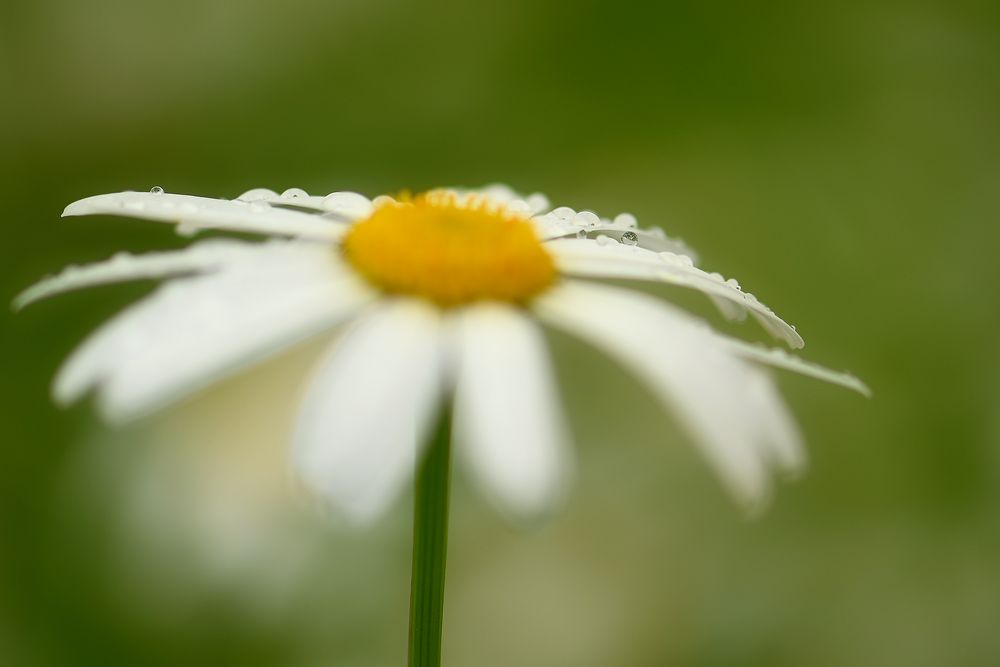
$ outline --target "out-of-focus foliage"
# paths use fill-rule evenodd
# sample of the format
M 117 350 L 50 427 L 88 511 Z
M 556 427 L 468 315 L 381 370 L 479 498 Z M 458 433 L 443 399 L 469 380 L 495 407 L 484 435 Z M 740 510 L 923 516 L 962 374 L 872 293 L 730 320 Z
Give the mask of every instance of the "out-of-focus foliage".
M 782 381 L 811 445 L 812 468 L 805 480 L 781 486 L 771 512 L 754 523 L 742 519 L 689 443 L 621 371 L 573 341 L 552 337 L 578 444 L 581 471 L 568 508 L 550 524 L 526 533 L 510 529 L 457 478 L 444 649 L 451 665 L 765 665 L 772 666 L 997 665 L 1000 659 L 1000 356 L 995 339 L 1000 326 L 1000 13 L 995 2 L 891 1 L 617 3 L 520 0 L 427 3 L 186 0 L 164 3 L 9 0 L 0 9 L 0 223 L 3 232 L 0 292 L 8 301 L 23 286 L 65 264 L 184 243 L 163 225 L 114 218 L 59 220 L 63 205 L 88 194 L 160 185 L 169 190 L 230 198 L 253 186 L 377 192 L 496 181 L 547 192 L 555 202 L 612 214 L 625 209 L 698 247 L 708 268 L 736 278 L 800 327 L 812 359 L 858 372 L 876 392 L 871 401 L 797 377 Z M 312 510 L 286 477 L 284 446 L 295 395 L 318 345 L 266 364 L 144 424 L 109 436 L 84 406 L 60 412 L 48 401 L 48 383 L 61 358 L 97 323 L 149 289 L 136 285 L 69 295 L 2 318 L 3 373 L 0 377 L 0 663 L 7 665 L 400 665 L 405 651 L 409 526 L 407 501 L 371 530 L 352 530 Z

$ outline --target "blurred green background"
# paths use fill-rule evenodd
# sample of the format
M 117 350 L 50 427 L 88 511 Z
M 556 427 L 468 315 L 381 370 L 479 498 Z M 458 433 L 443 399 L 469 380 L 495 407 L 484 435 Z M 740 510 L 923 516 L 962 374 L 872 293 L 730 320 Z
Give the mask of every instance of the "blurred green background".
M 745 521 L 682 433 L 622 371 L 574 341 L 552 337 L 579 451 L 580 473 L 567 510 L 546 526 L 526 532 L 507 526 L 459 476 L 454 501 L 445 639 L 447 665 L 839 666 L 1000 665 L 1000 231 L 1000 5 L 992 1 L 628 2 L 493 0 L 433 3 L 183 0 L 172 3 L 64 0 L 7 0 L 0 8 L 0 180 L 3 298 L 67 263 L 184 244 L 167 226 L 109 218 L 59 220 L 62 206 L 85 195 L 159 185 L 170 191 L 231 198 L 252 187 L 380 192 L 500 181 L 609 216 L 624 210 L 693 244 L 707 268 L 735 277 L 798 327 L 807 340 L 806 357 L 857 373 L 873 387 L 874 400 L 792 376 L 780 380 L 810 442 L 811 472 L 797 483 L 781 484 L 771 511 L 758 521 Z M 2 318 L 0 520 L 0 665 L 392 665 L 404 662 L 409 566 L 409 500 L 370 530 L 353 530 L 309 507 L 285 476 L 285 449 L 295 387 L 316 350 L 307 347 L 218 387 L 147 423 L 108 434 L 85 405 L 61 412 L 48 401 L 48 384 L 61 359 L 93 327 L 150 287 L 122 286 L 69 295 Z M 714 318 L 699 299 L 664 291 Z

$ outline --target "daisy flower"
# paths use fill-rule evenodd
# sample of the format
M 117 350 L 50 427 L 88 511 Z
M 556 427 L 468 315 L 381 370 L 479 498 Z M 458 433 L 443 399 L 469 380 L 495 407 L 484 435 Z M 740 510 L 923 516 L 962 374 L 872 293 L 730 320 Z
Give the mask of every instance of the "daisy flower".
M 543 195 L 522 197 L 502 185 L 478 191 L 438 190 L 415 196 L 367 198 L 351 191 L 311 197 L 305 191 L 254 189 L 231 201 L 152 191 L 96 195 L 68 205 L 63 216 L 119 215 L 175 224 L 182 235 L 215 229 L 269 236 L 265 242 L 211 238 L 177 251 L 135 255 L 120 253 L 105 262 L 68 269 L 25 290 L 15 301 L 16 308 L 68 290 L 130 280 L 162 280 L 163 286 L 98 329 L 65 362 L 54 381 L 54 400 L 67 405 L 94 390 L 101 415 L 113 424 L 140 417 L 271 354 L 331 329 L 343 330 L 315 371 L 302 405 L 293 440 L 294 467 L 305 482 L 349 515 L 363 520 L 375 516 L 393 500 L 410 477 L 442 402 L 453 396 L 456 453 L 499 509 L 518 516 L 546 511 L 561 498 L 572 467 L 567 432 L 540 325 L 566 330 L 620 363 L 676 414 L 739 503 L 754 508 L 767 498 L 771 468 L 794 473 L 805 463 L 801 438 L 765 367 L 786 369 L 868 393 L 856 378 L 808 363 L 780 350 L 749 344 L 713 331 L 705 322 L 656 297 L 622 287 L 599 284 L 600 278 L 651 281 L 688 287 L 706 294 L 728 319 L 751 317 L 792 349 L 804 346 L 799 333 L 735 281 L 698 268 L 695 252 L 657 228 L 641 229 L 629 213 L 610 219 L 564 207 L 551 209 Z
M 66 405 L 94 391 L 100 413 L 111 423 L 135 419 L 280 350 L 333 329 L 338 333 L 308 384 L 293 435 L 293 465 L 301 480 L 336 507 L 360 521 L 376 517 L 417 476 L 410 664 L 438 664 L 451 438 L 456 458 L 500 510 L 516 518 L 550 511 L 563 498 L 573 466 L 566 425 L 541 327 L 562 329 L 623 365 L 676 415 L 739 504 L 756 509 L 767 499 L 772 471 L 798 472 L 805 458 L 800 435 L 768 369 L 789 370 L 868 393 L 856 378 L 806 362 L 784 351 L 735 340 L 664 300 L 623 286 L 602 284 L 607 279 L 665 283 L 702 291 L 728 319 L 752 318 L 791 349 L 803 347 L 799 333 L 735 281 L 701 269 L 694 251 L 656 228 L 641 228 L 629 213 L 611 219 L 565 207 L 552 209 L 543 195 L 521 196 L 500 185 L 477 191 L 444 189 L 413 196 L 367 198 L 351 191 L 312 197 L 302 190 L 251 190 L 232 201 L 152 191 L 98 195 L 69 204 L 63 215 L 119 215 L 175 224 L 181 234 L 217 230 L 270 237 L 262 242 L 212 237 L 178 251 L 139 255 L 119 254 L 104 263 L 70 268 L 29 288 L 16 299 L 17 307 L 69 290 L 128 280 L 159 280 L 164 285 L 99 328 L 65 361 L 54 382 L 55 401 Z

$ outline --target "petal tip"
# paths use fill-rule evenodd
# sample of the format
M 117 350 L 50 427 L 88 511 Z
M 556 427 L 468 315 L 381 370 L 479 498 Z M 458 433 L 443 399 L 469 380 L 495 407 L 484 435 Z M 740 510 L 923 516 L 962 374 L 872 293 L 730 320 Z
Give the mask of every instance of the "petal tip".
M 61 217 L 71 217 L 87 215 L 93 213 L 94 209 L 92 203 L 93 197 L 89 197 L 75 201 L 66 206 L 62 212 Z
M 21 311 L 26 307 L 35 301 L 31 293 L 31 287 L 19 293 L 10 303 L 9 306 L 11 312 L 16 313 Z
M 873 397 L 873 392 L 867 384 L 855 376 L 846 373 L 850 385 L 847 387 L 852 389 L 866 398 L 871 400 Z

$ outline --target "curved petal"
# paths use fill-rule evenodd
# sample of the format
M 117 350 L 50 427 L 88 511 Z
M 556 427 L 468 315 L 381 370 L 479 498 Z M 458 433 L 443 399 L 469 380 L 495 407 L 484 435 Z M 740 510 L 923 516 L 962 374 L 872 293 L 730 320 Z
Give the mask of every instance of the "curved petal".
M 767 466 L 775 461 L 773 436 L 785 437 L 774 426 L 782 416 L 773 414 L 773 401 L 761 389 L 758 376 L 751 375 L 754 369 L 723 346 L 704 323 L 657 299 L 633 291 L 594 284 L 567 282 L 535 300 L 535 308 L 545 320 L 591 343 L 619 361 L 645 383 L 664 403 L 674 407 L 680 420 L 692 433 L 737 500 L 752 510 L 761 507 L 768 497 L 769 485 Z M 787 449 L 791 441 L 784 441 L 777 447 Z
M 695 267 L 685 256 L 672 253 L 658 253 L 638 247 L 624 245 L 609 239 L 560 239 L 546 245 L 553 256 L 560 271 L 566 274 L 583 277 L 648 280 L 694 288 L 708 295 L 727 300 L 748 311 L 772 335 L 783 340 L 793 348 L 800 348 L 805 345 L 797 331 L 749 293 L 743 292 L 735 280 L 725 280 L 720 274 L 711 274 Z
M 758 344 L 752 344 L 723 335 L 717 334 L 721 342 L 728 347 L 736 354 L 748 360 L 764 365 L 779 368 L 824 381 L 852 390 L 866 397 L 871 397 L 871 391 L 868 386 L 852 374 L 834 371 L 815 363 L 804 360 L 791 354 L 780 348 L 768 348 Z
M 265 203 L 240 200 L 225 200 L 158 192 L 122 192 L 92 196 L 75 202 L 66 207 L 63 217 L 101 214 L 124 216 L 177 224 L 179 233 L 192 234 L 205 229 L 218 229 L 283 236 L 292 236 L 320 240 L 333 240 L 340 237 L 348 227 L 344 223 L 305 212 L 270 206 Z
M 374 517 L 388 505 L 411 474 L 442 394 L 443 374 L 443 330 L 438 310 L 418 300 L 401 300 L 379 307 L 358 321 L 334 347 L 328 359 L 321 364 L 304 399 L 294 439 L 295 468 L 304 481 L 353 518 L 362 522 Z
M 54 393 L 58 403 L 71 403 L 92 387 L 99 387 L 99 406 L 107 420 L 121 421 L 141 416 L 250 363 L 343 321 L 374 296 L 368 289 L 336 263 L 328 253 L 308 244 L 293 244 L 283 248 L 272 247 L 250 262 L 235 264 L 220 272 L 194 277 L 174 279 L 100 328 L 69 357 L 55 378 Z
M 13 307 L 18 310 L 34 302 L 69 291 L 100 285 L 134 280 L 167 278 L 187 274 L 203 273 L 219 269 L 229 263 L 260 252 L 264 246 L 230 239 L 210 239 L 192 245 L 182 250 L 134 255 L 127 253 L 118 253 L 109 260 L 83 266 L 69 266 L 58 274 L 45 278 L 21 292 L 14 300 Z
M 454 417 L 457 452 L 462 456 L 496 505 L 514 515 L 529 518 L 552 510 L 562 500 L 571 465 L 567 433 L 547 351 L 541 331 L 519 308 L 489 303 L 463 309 L 456 317 L 457 376 Z
M 779 393 L 772 377 L 762 369 L 750 367 L 746 369 L 746 380 L 749 403 L 758 417 L 757 423 L 762 452 L 773 465 L 788 475 L 794 477 L 798 476 L 806 467 L 807 457 L 801 433 L 794 418 Z

